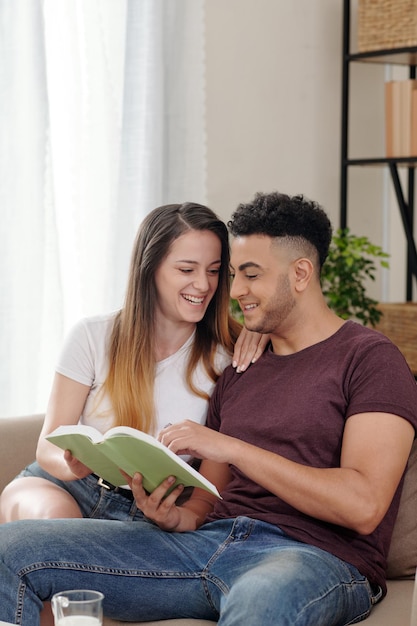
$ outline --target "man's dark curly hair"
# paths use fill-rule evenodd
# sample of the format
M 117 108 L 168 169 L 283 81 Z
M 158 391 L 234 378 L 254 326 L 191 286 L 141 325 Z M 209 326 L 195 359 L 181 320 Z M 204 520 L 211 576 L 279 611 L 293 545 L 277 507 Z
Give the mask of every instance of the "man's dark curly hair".
M 239 205 L 228 224 L 229 229 L 233 236 L 243 236 L 256 234 L 293 239 L 297 238 L 306 240 L 316 249 L 319 259 L 320 269 L 326 260 L 332 236 L 332 225 L 327 215 L 318 203 L 309 200 L 302 195 L 290 196 L 279 192 L 265 193 L 258 192 L 252 202 Z

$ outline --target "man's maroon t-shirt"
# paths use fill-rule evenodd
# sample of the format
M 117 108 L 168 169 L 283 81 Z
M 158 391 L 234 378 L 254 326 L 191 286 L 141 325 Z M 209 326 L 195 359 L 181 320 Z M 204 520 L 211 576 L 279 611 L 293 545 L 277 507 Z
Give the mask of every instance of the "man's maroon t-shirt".
M 417 429 L 417 385 L 401 353 L 385 336 L 349 320 L 330 338 L 294 354 L 279 356 L 269 350 L 243 374 L 239 374 L 231 367 L 227 368 L 218 381 L 210 403 L 208 427 L 281 455 L 298 463 L 318 468 L 336 468 L 340 466 L 340 454 L 345 423 L 350 416 L 370 412 L 382 412 L 395 414 L 407 420 Z M 206 521 L 241 516 L 248 516 L 276 525 L 293 538 L 321 548 L 354 565 L 374 584 L 379 584 L 385 592 L 386 559 L 400 496 L 400 487 L 384 519 L 372 534 L 364 536 L 343 527 L 321 521 L 302 513 L 246 477 L 244 473 L 231 466 L 232 479 Z

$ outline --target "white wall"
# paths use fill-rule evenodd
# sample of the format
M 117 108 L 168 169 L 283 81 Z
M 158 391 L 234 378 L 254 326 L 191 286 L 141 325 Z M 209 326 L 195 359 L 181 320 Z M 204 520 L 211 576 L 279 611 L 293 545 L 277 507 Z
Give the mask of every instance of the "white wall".
M 256 191 L 278 190 L 292 194 L 302 193 L 321 203 L 330 216 L 336 229 L 339 225 L 342 38 L 342 0 L 206 0 L 206 27 L 207 185 L 208 203 L 226 220 L 238 203 L 251 199 Z M 349 169 L 349 202 L 348 223 L 353 233 L 367 235 L 373 243 L 383 245 L 393 256 L 387 278 L 380 274 L 376 283 L 370 285 L 370 294 L 381 300 L 405 299 L 404 240 L 395 201 L 384 219 L 384 169 L 370 167 Z M 384 66 L 373 64 L 351 64 L 350 156 L 382 156 L 384 152 Z M 352 52 L 356 46 L 356 2 L 352 0 Z
M 280 190 L 291 194 L 301 192 L 323 203 L 333 216 L 337 216 L 339 135 L 341 3 L 328 0 L 206 0 L 207 78 L 207 115 L 208 201 L 224 216 L 228 216 L 238 202 L 249 200 L 256 191 Z

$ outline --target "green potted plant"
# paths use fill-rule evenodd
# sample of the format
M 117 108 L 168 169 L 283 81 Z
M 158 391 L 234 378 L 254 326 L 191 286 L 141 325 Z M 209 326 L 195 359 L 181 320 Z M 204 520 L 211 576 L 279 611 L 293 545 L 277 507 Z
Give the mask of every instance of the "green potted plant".
M 389 267 L 388 259 L 389 255 L 379 246 L 372 244 L 367 237 L 353 235 L 347 227 L 346 229 L 337 229 L 333 236 L 328 257 L 322 269 L 322 288 L 328 304 L 343 319 L 355 318 L 365 325 L 376 326 L 383 313 L 378 307 L 378 301 L 367 295 L 366 284 L 369 279 L 374 281 L 378 265 L 385 268 Z

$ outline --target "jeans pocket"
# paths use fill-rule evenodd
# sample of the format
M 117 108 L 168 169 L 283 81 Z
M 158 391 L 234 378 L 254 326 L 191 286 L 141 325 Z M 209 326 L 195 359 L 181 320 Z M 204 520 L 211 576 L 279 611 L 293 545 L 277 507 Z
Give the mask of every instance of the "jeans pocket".
M 370 596 L 372 605 L 376 605 L 382 598 L 383 592 L 382 593 L 382 588 L 378 585 L 371 585 L 370 583 Z

